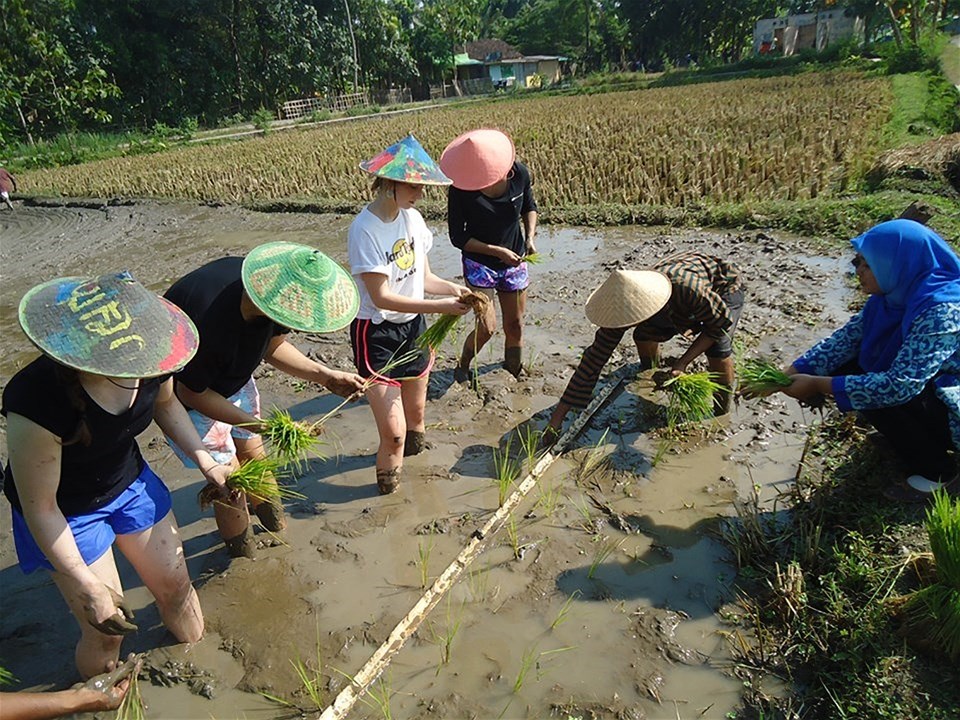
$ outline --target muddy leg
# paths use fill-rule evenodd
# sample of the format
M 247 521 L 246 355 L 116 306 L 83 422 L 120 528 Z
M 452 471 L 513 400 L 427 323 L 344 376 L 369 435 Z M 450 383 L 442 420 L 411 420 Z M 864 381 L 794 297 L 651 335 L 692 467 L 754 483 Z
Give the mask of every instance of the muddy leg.
M 635 341 L 642 370 L 648 370 L 658 367 L 660 361 L 659 348 L 659 343 L 653 341 L 637 340 Z
M 474 329 L 467 337 L 464 343 L 455 375 L 458 382 L 466 382 L 469 378 L 471 365 L 475 357 L 491 338 L 496 329 L 496 315 L 493 301 L 485 304 L 484 316 L 482 321 L 478 318 L 474 325 Z M 472 291 L 492 298 L 492 291 L 486 289 L 469 286 Z
M 725 387 L 725 391 L 717 391 L 714 395 L 714 414 L 718 416 L 729 413 L 735 378 L 734 362 L 732 356 L 722 358 L 707 358 L 709 370 L 717 375 L 717 382 Z
M 178 526 L 171 511 L 155 525 L 141 532 L 117 536 L 116 544 L 131 563 L 147 587 L 155 597 L 160 615 L 165 625 L 180 642 L 192 643 L 199 641 L 203 634 L 204 623 L 198 597 L 190 582 Z
M 75 653 L 76 665 L 82 677 L 87 678 L 112 670 L 118 660 L 122 637 L 107 635 L 94 628 L 87 620 L 83 609 L 84 605 L 83 592 L 76 580 L 62 573 L 52 572 L 51 576 L 78 622 L 81 630 L 81 637 L 77 645 Z M 119 594 L 123 593 L 115 563 L 112 549 L 108 549 L 106 553 L 90 565 L 89 569 L 109 587 Z
M 515 377 L 519 377 L 522 370 L 523 320 L 525 312 L 526 300 L 526 289 L 514 292 L 499 291 L 498 296 L 503 316 L 503 324 L 505 339 L 505 369 Z
M 406 409 L 400 387 L 375 384 L 367 390 L 366 397 L 373 411 L 378 430 L 380 441 L 376 458 L 378 486 L 383 494 L 383 486 L 380 481 L 382 472 L 386 487 L 392 486 L 387 480 L 395 470 L 398 481 L 400 468 L 402 467 L 407 429 Z M 422 410 L 419 428 L 411 428 L 423 431 Z
M 261 500 L 249 498 L 250 503 L 259 521 L 268 531 L 276 533 L 286 529 L 286 519 L 282 503 L 279 499 Z M 234 438 L 237 449 L 237 456 L 240 461 L 263 458 L 266 454 L 261 436 L 257 435 L 250 438 Z

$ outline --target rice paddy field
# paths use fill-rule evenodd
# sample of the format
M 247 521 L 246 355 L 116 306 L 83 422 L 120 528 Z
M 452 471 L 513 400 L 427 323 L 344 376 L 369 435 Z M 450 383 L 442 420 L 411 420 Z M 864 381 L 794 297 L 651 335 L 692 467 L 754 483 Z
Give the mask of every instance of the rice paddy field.
M 159 154 L 117 158 L 82 165 L 24 173 L 20 179 L 24 193 L 100 197 L 162 197 L 230 202 L 309 199 L 357 205 L 367 197 L 367 179 L 356 164 L 412 131 L 435 158 L 458 133 L 479 126 L 499 127 L 514 137 L 519 157 L 533 172 L 538 202 L 544 210 L 608 203 L 681 207 L 704 202 L 721 203 L 834 197 L 855 187 L 877 155 L 892 99 L 889 79 L 839 71 L 587 96 L 554 96 L 482 102 L 409 114 L 385 115 L 272 134 L 249 141 L 181 148 Z

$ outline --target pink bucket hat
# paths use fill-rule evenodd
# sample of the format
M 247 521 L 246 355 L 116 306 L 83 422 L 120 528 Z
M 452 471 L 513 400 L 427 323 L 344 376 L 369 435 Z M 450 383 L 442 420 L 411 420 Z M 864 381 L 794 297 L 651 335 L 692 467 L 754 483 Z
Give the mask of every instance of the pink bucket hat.
M 441 156 L 439 163 L 441 169 L 446 176 L 452 179 L 455 188 L 470 191 L 480 190 L 496 183 L 508 173 L 515 161 L 515 149 L 512 140 L 504 133 L 498 130 L 485 128 L 470 131 L 459 136 L 447 146 Z

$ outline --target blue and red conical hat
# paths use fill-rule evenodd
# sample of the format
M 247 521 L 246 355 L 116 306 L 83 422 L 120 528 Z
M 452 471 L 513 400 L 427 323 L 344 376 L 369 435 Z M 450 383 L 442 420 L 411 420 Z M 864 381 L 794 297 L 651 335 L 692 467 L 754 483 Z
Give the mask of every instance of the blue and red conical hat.
M 360 169 L 379 177 L 405 183 L 425 185 L 450 185 L 451 181 L 441 170 L 412 134 L 394 144 L 372 158 L 359 164 Z

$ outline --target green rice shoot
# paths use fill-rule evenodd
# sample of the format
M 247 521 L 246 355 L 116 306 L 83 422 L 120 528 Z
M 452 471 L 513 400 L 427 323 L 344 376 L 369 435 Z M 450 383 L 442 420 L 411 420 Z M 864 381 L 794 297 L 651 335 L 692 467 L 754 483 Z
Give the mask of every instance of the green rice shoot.
M 543 263 L 544 259 L 542 254 L 538 252 L 534 252 L 529 254 L 522 257 L 521 260 L 530 264 L 537 265 Z
M 242 491 L 248 496 L 262 502 L 278 501 L 288 499 L 305 499 L 305 496 L 280 482 L 285 476 L 282 462 L 274 457 L 267 456 L 262 458 L 254 458 L 244 462 L 228 476 L 226 483 L 230 489 Z
M 317 455 L 316 449 L 321 443 L 317 433 L 318 427 L 293 420 L 289 412 L 275 408 L 266 420 L 262 435 L 270 444 L 273 452 L 285 465 L 292 466 L 298 474 L 303 471 L 311 454 Z
M 727 390 L 724 386 L 716 382 L 716 374 L 708 372 L 680 374 L 665 382 L 663 388 L 670 393 L 667 411 L 667 420 L 670 427 L 689 422 L 698 422 L 713 415 L 713 396 L 715 392 Z
M 769 395 L 792 384 L 793 379 L 772 363 L 762 358 L 748 358 L 743 361 L 738 371 L 740 382 L 740 391 L 742 395 L 749 397 L 761 397 Z
M 904 609 L 906 622 L 911 629 L 940 647 L 953 663 L 960 659 L 960 499 L 954 500 L 945 490 L 939 490 L 934 493 L 933 505 L 927 511 L 926 526 L 936 566 L 937 581 L 908 596 Z
M 116 720 L 146 720 L 146 709 L 143 702 L 138 679 L 138 672 L 135 671 L 130 674 L 129 687 L 119 706 L 116 711 Z
M 16 681 L 15 677 L 12 673 L 2 666 L 0 666 L 0 685 L 7 685 L 11 684 Z
M 936 563 L 938 582 L 956 591 L 960 591 L 960 498 L 953 500 L 947 491 L 939 490 L 934 494 L 933 505 L 927 510 L 926 525 L 931 547 Z
M 461 316 L 442 314 L 439 318 L 424 331 L 416 340 L 416 345 L 420 348 L 425 349 L 438 350 L 452 330 L 457 326 Z

